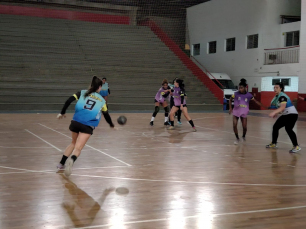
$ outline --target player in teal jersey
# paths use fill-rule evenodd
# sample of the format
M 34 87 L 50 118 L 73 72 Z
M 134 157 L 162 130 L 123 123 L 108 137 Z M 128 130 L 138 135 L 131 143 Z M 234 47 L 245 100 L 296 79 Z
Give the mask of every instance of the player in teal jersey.
M 91 86 L 89 90 L 83 90 L 75 94 L 68 99 L 65 104 L 61 112 L 57 117 L 59 119 L 65 117 L 66 110 L 73 101 L 78 100 L 78 101 L 75 107 L 75 113 L 72 120 L 69 128 L 72 134 L 72 140 L 71 144 L 67 147 L 63 156 L 57 168 L 60 170 L 65 170 L 65 175 L 69 177 L 72 171 L 72 167 L 74 163 L 79 156 L 81 151 L 92 134 L 94 129 L 98 126 L 101 118 L 101 111 L 103 114 L 105 119 L 113 129 L 114 125 L 108 112 L 105 101 L 99 93 L 102 87 L 102 80 L 94 76 L 92 80 Z M 72 155 L 69 159 L 68 158 L 72 153 Z M 68 159 L 67 163 L 66 162 L 67 158 Z
M 99 93 L 105 100 L 107 104 L 108 97 L 110 94 L 109 84 L 105 81 L 108 80 L 104 77 L 103 79 L 102 77 L 102 88 L 100 92 Z

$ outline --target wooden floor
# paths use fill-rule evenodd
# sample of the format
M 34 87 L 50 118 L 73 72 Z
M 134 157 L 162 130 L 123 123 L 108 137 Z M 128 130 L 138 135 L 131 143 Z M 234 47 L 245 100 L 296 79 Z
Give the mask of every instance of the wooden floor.
M 70 143 L 70 133 L 68 128 L 72 115 L 63 120 L 56 120 L 56 114 L 0 114 L 0 229 L 20 229 L 90 228 L 135 229 L 181 229 L 185 228 L 226 229 L 236 228 L 259 229 L 273 228 L 277 229 L 306 228 L 306 145 L 305 141 L 306 131 L 305 117 L 298 122 L 295 128 L 303 150 L 297 156 L 287 153 L 292 146 L 284 129 L 280 131 L 279 150 L 268 150 L 263 147 L 271 141 L 271 130 L 275 120 L 268 118 L 266 114 L 259 112 L 249 116 L 247 142 L 238 146 L 233 145 L 232 118 L 228 114 L 216 113 L 191 114 L 199 132 L 194 133 L 184 119 L 181 127 L 173 131 L 167 131 L 163 126 L 163 113 L 158 114 L 154 127 L 148 126 L 152 114 L 125 114 L 128 119 L 128 124 L 113 131 L 103 119 L 75 164 L 73 173 L 69 179 L 62 174 L 56 173 L 56 167 L 66 146 Z M 111 114 L 114 121 L 120 114 Z

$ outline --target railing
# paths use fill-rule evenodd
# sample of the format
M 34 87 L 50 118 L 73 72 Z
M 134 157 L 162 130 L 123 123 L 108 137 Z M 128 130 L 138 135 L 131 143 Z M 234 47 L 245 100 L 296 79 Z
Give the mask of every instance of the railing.
M 299 53 L 300 49 L 299 46 L 294 46 L 292 47 L 283 48 L 273 49 L 265 49 L 265 65 L 283 64 L 294 63 L 299 63 Z
M 222 89 L 224 89 L 224 86 L 211 74 L 212 73 L 208 71 L 195 57 L 191 56 L 190 58 L 195 61 L 197 65 L 198 65 L 200 69 L 202 69 L 204 73 L 208 76 L 210 76 L 214 79 L 215 79 L 218 84 L 219 84 L 218 86 Z

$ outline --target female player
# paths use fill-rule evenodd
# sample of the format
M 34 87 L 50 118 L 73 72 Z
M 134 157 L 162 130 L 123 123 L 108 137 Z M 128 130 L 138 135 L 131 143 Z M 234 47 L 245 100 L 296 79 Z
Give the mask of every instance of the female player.
M 91 87 L 87 90 L 83 90 L 75 94 L 68 99 L 64 105 L 61 112 L 57 117 L 59 119 L 65 117 L 66 110 L 69 106 L 74 100 L 78 100 L 75 106 L 75 113 L 72 120 L 69 128 L 72 134 L 72 140 L 71 144 L 67 147 L 63 156 L 57 168 L 60 170 L 65 170 L 65 175 L 70 176 L 72 169 L 73 164 L 80 155 L 81 151 L 92 134 L 94 129 L 98 126 L 101 116 L 101 110 L 103 114 L 105 119 L 113 129 L 114 125 L 108 112 L 105 101 L 99 93 L 102 87 L 102 80 L 94 76 L 91 83 Z M 72 155 L 69 159 L 68 158 L 72 153 Z M 66 162 L 67 158 L 68 159 L 67 163 Z
M 242 78 L 239 84 L 239 91 L 235 92 L 230 99 L 229 104 L 229 114 L 233 114 L 233 127 L 236 138 L 236 140 L 233 144 L 239 144 L 240 140 L 237 127 L 239 118 L 241 119 L 242 124 L 243 128 L 243 132 L 242 141 L 246 141 L 245 137 L 247 132 L 247 116 L 249 112 L 249 104 L 251 100 L 252 100 L 258 104 L 258 105 L 263 106 L 262 104 L 255 99 L 251 93 L 247 92 L 247 87 L 246 80 Z M 234 99 L 234 109 L 232 109 L 232 103 Z
M 107 104 L 108 97 L 110 94 L 109 84 L 105 81 L 108 80 L 104 77 L 103 79 L 102 77 L 102 81 L 103 85 L 102 83 L 102 88 L 100 92 L 100 94 L 104 99 L 106 102 Z
M 174 100 L 174 105 L 171 110 L 170 113 L 170 120 L 171 126 L 167 129 L 172 130 L 174 129 L 174 116 L 176 112 L 180 109 L 183 113 L 185 117 L 188 121 L 192 127 L 194 132 L 196 132 L 196 129 L 193 122 L 190 117 L 188 113 L 185 97 L 186 96 L 184 87 L 183 80 L 177 79 L 176 80 L 174 83 L 174 87 L 171 91 L 171 95 L 173 96 Z
M 274 87 L 274 91 L 276 95 L 271 102 L 271 107 L 276 107 L 277 109 L 270 113 L 269 116 L 273 118 L 277 116 L 277 114 L 281 113 L 281 116 L 278 118 L 273 127 L 272 138 L 272 143 L 271 143 L 265 147 L 268 148 L 277 148 L 277 141 L 279 133 L 279 129 L 285 127 L 285 129 L 290 138 L 293 145 L 293 148 L 288 152 L 292 153 L 296 153 L 300 151 L 301 149 L 298 144 L 296 135 L 293 129 L 298 118 L 298 113 L 296 109 L 292 103 L 290 99 L 284 92 L 284 85 L 281 83 L 276 83 Z
M 164 79 L 162 83 L 162 86 L 158 91 L 155 97 L 155 109 L 152 115 L 151 122 L 150 120 L 150 125 L 153 126 L 154 124 L 154 120 L 156 116 L 160 109 L 159 108 L 160 104 L 161 105 L 164 107 L 165 113 L 165 120 L 164 124 L 165 126 L 169 125 L 168 120 L 168 115 L 169 111 L 168 104 L 166 100 L 167 97 L 169 96 L 170 92 L 169 93 L 170 87 L 169 88 L 168 83 L 167 79 Z
M 175 114 L 176 117 L 177 115 L 178 122 L 177 120 L 178 125 L 182 125 L 181 120 L 181 113 L 183 112 L 179 109 Z M 170 97 L 170 111 L 174 105 L 174 99 L 172 95 Z M 174 87 L 174 83 L 178 78 L 176 77 L 173 81 L 173 82 L 172 84 L 168 84 L 171 89 L 175 88 Z

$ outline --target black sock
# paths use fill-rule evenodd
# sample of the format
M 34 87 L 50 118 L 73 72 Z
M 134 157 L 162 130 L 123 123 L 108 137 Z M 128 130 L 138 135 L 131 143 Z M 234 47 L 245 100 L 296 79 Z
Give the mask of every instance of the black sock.
M 60 163 L 60 164 L 65 165 L 65 163 L 68 157 L 64 155 L 63 155 L 61 160 Z
M 241 137 L 245 138 L 245 134 Z
M 238 134 L 235 133 L 236 138 L 239 139 L 239 138 Z
M 75 162 L 77 160 L 77 156 L 73 155 L 72 154 L 71 159 Z
M 194 124 L 192 120 L 189 121 L 189 122 L 192 127 L 194 127 Z
M 174 121 L 170 121 L 172 127 L 173 125 L 174 127 Z

